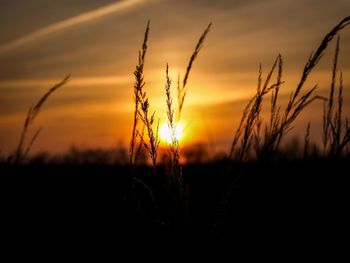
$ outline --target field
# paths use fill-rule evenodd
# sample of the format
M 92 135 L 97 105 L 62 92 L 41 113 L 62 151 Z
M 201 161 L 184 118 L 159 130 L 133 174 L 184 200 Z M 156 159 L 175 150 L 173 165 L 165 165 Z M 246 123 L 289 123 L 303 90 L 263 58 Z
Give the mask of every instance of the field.
M 146 188 L 129 178 L 127 167 L 122 167 L 93 165 L 89 166 L 70 165 L 57 167 L 52 165 L 2 168 L 7 173 L 1 177 L 2 208 L 4 224 L 8 226 L 5 232 L 11 235 L 13 239 L 22 236 L 29 239 L 33 235 L 43 238 L 64 238 L 68 236 L 78 240 L 92 240 L 110 237 L 119 240 L 201 240 L 220 240 L 243 241 L 266 236 L 284 239 L 305 237 L 326 239 L 345 234 L 348 230 L 349 217 L 347 211 L 349 196 L 348 186 L 350 182 L 347 170 L 349 160 L 327 161 L 320 159 L 306 161 L 282 162 L 277 165 L 264 165 L 256 163 L 237 165 L 229 176 L 223 176 L 222 163 L 183 166 L 184 180 L 187 191 L 185 208 L 175 203 L 173 194 L 165 188 L 164 173 L 153 174 L 151 169 L 146 167 L 140 169 L 139 176 L 152 190 L 152 197 Z
M 29 109 L 17 147 L 13 154 L 1 160 L 0 168 L 2 218 L 8 234 L 13 238 L 20 236 L 63 237 L 70 236 L 74 239 L 91 239 L 109 237 L 124 240 L 223 240 L 239 241 L 266 236 L 280 238 L 298 237 L 327 238 L 348 231 L 349 216 L 347 212 L 349 203 L 350 126 L 344 112 L 343 77 L 338 65 L 340 42 L 336 35 L 350 23 L 350 17 L 346 17 L 331 30 L 307 60 L 299 81 L 285 105 L 280 102 L 279 92 L 284 83 L 283 76 L 284 62 L 281 55 L 277 56 L 266 77 L 260 68 L 256 93 L 242 110 L 241 120 L 233 135 L 231 150 L 223 156 L 203 159 L 199 150 L 197 158 L 186 161 L 177 129 L 186 106 L 188 84 L 191 70 L 210 32 L 212 25 L 208 25 L 199 39 L 191 56 L 183 78 L 173 81 L 170 77 L 168 64 L 165 69 L 164 103 L 167 107 L 167 147 L 160 148 L 160 127 L 155 114 L 150 109 L 151 100 L 146 92 L 144 69 L 147 53 L 150 24 L 148 21 L 134 74 L 134 97 L 133 128 L 130 135 L 130 145 L 125 154 L 115 159 L 116 152 L 77 151 L 60 159 L 29 157 L 31 148 L 40 134 L 40 129 L 29 137 L 32 124 L 50 97 L 69 81 L 70 75 L 50 89 Z M 310 136 L 310 123 L 300 146 L 295 152 L 282 146 L 297 119 L 302 118 L 304 109 L 311 107 L 315 101 L 322 101 L 324 105 L 322 135 L 322 142 L 315 145 Z M 327 97 L 318 95 L 316 86 L 309 88 L 305 84 L 310 74 L 322 58 L 332 40 L 336 42 L 333 62 L 332 79 Z M 176 86 L 176 98 L 172 97 L 172 86 Z M 263 115 L 263 106 L 268 108 L 268 115 Z

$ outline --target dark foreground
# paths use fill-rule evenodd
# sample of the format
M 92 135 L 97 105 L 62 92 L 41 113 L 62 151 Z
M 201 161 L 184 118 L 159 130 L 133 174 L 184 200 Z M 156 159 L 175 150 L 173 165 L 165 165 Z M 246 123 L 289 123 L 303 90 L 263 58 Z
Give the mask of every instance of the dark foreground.
M 138 168 L 136 179 L 130 177 L 128 167 L 56 165 L 1 166 L 0 171 L 2 233 L 10 239 L 30 240 L 33 236 L 47 240 L 61 238 L 72 241 L 79 240 L 98 240 L 99 238 L 152 240 L 156 239 L 191 240 L 222 239 L 236 241 L 265 237 L 311 239 L 347 235 L 349 228 L 350 173 L 348 160 L 308 160 L 265 165 L 255 163 L 234 165 L 228 175 L 222 163 L 191 165 L 186 165 L 183 170 L 186 192 L 185 204 L 179 206 L 174 199 L 169 181 L 161 167 L 155 176 L 148 167 Z

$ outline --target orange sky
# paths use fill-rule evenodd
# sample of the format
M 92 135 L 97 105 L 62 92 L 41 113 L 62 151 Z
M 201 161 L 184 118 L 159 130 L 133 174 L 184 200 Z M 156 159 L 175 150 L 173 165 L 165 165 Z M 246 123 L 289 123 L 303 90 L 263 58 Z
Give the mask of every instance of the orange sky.
M 246 101 L 255 92 L 259 62 L 263 64 L 265 75 L 278 53 L 283 55 L 285 68 L 283 94 L 288 95 L 297 82 L 303 67 L 311 51 L 316 48 L 326 33 L 345 16 L 349 15 L 350 2 L 346 0 L 323 1 L 315 0 L 298 1 L 286 0 L 249 1 L 169 0 L 128 0 L 124 1 L 92 0 L 49 1 L 41 0 L 23 1 L 0 1 L 0 107 L 0 144 L 1 154 L 9 154 L 16 146 L 27 109 L 51 86 L 70 72 L 72 80 L 49 99 L 32 128 L 43 127 L 43 131 L 33 148 L 33 152 L 43 151 L 60 152 L 67 150 L 72 144 L 81 147 L 110 147 L 127 144 L 130 138 L 133 104 L 133 74 L 147 19 L 152 20 L 145 69 L 146 90 L 150 98 L 151 107 L 160 119 L 161 123 L 165 122 L 165 100 L 164 96 L 165 66 L 169 62 L 171 76 L 175 80 L 178 73 L 184 74 L 190 56 L 199 37 L 209 22 L 213 22 L 213 26 L 195 63 L 189 79 L 188 90 L 182 122 L 186 126 L 184 143 L 203 142 L 221 149 L 227 149 Z M 341 44 L 339 66 L 343 71 L 346 113 L 349 117 L 350 45 L 350 33 L 348 28 L 341 33 Z M 333 43 L 308 82 L 307 88 L 319 83 L 320 94 L 324 94 L 329 85 L 334 47 Z M 296 127 L 296 132 L 304 130 L 308 121 L 312 121 L 315 141 L 320 134 L 319 127 L 322 116 L 321 103 L 315 103 L 305 114 Z

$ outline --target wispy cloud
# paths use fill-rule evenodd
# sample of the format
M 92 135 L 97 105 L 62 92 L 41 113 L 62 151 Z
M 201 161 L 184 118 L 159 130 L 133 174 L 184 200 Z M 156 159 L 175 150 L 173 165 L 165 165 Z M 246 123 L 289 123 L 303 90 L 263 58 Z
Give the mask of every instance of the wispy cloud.
M 119 76 L 110 76 L 88 77 L 75 77 L 70 81 L 70 85 L 88 86 L 101 85 L 111 85 L 128 84 L 132 83 L 132 78 L 128 75 L 121 75 Z M 30 79 L 14 80 L 10 80 L 0 81 L 0 90 L 3 88 L 20 88 L 41 87 L 45 86 L 49 87 L 52 86 L 56 81 L 57 83 L 57 79 L 44 78 L 46 79 Z
M 122 0 L 124 1 L 119 1 L 88 12 L 83 13 L 75 16 L 56 23 L 52 24 L 30 33 L 23 36 L 15 40 L 0 46 L 0 54 L 5 53 L 34 41 L 38 40 L 43 37 L 49 34 L 60 31 L 78 25 L 109 15 L 125 10 L 130 9 L 144 3 L 154 1 L 156 0 Z

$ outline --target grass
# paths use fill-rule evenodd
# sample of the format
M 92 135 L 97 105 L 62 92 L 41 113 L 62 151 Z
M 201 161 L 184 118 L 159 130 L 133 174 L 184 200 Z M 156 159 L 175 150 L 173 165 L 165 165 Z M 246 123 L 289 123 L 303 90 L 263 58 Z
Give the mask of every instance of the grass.
M 255 150 L 255 155 L 258 160 L 273 160 L 277 155 L 280 149 L 280 145 L 283 138 L 292 128 L 294 122 L 300 116 L 304 109 L 316 100 L 320 99 L 328 102 L 327 114 L 324 118 L 324 148 L 328 146 L 329 135 L 333 137 L 332 148 L 336 147 L 339 154 L 348 142 L 348 125 L 345 123 L 345 134 L 340 144 L 338 143 L 342 125 L 341 115 L 342 109 L 342 79 L 340 76 L 340 85 L 338 99 L 338 108 L 337 113 L 333 116 L 334 109 L 333 98 L 336 75 L 336 68 L 339 49 L 339 41 L 338 39 L 334 62 L 332 83 L 329 98 L 325 98 L 315 94 L 317 89 L 317 85 L 311 88 L 304 90 L 305 83 L 311 73 L 317 65 L 324 54 L 329 44 L 339 31 L 346 27 L 350 22 L 350 17 L 346 17 L 327 34 L 315 52 L 311 54 L 304 67 L 300 80 L 295 89 L 290 95 L 287 105 L 282 113 L 282 108 L 278 104 L 278 97 L 280 88 L 282 84 L 283 63 L 282 56 L 278 55 L 263 84 L 262 77 L 261 66 L 259 72 L 257 92 L 247 105 L 243 112 L 241 120 L 234 137 L 229 155 L 229 159 L 238 158 L 240 161 L 246 159 L 252 149 Z M 261 131 L 263 124 L 260 115 L 264 99 L 269 94 L 271 94 L 271 101 L 270 122 L 265 124 L 264 135 Z M 272 75 L 277 68 L 277 74 L 276 81 L 270 84 Z M 238 143 L 240 146 L 236 149 Z
M 143 71 L 145 60 L 146 53 L 147 49 L 147 42 L 149 30 L 149 26 L 150 22 L 148 21 L 144 37 L 144 39 L 142 47 L 142 51 L 139 51 L 139 61 L 135 71 L 134 72 L 135 79 L 134 92 L 135 109 L 134 110 L 133 127 L 131 140 L 130 145 L 130 165 L 133 165 L 135 162 L 135 153 L 134 153 L 136 145 L 137 132 L 137 128 L 139 121 L 139 110 L 141 101 L 141 97 L 143 93 L 143 91 L 142 90 L 145 84 L 144 81 Z M 142 128 L 142 138 L 143 136 L 144 131 Z
M 172 183 L 175 187 L 176 191 L 176 195 L 179 199 L 184 195 L 183 182 L 182 168 L 180 164 L 179 142 L 176 136 L 176 127 L 175 118 L 174 114 L 175 110 L 173 107 L 173 100 L 171 96 L 171 79 L 169 75 L 169 69 L 167 64 L 166 69 L 166 83 L 165 88 L 166 96 L 167 116 L 169 129 L 171 133 L 171 141 L 169 145 L 170 151 L 170 160 L 169 164 L 170 168 L 170 176 Z M 180 108 L 179 111 L 180 113 Z
M 344 150 L 349 148 L 350 134 L 348 120 L 342 118 L 343 106 L 343 81 L 341 72 L 339 78 L 337 108 L 334 103 L 335 91 L 337 84 L 337 64 L 339 53 L 339 36 L 337 40 L 333 66 L 333 71 L 329 97 L 325 98 L 317 94 L 317 85 L 306 89 L 305 84 L 310 75 L 317 65 L 326 51 L 328 46 L 338 33 L 350 23 L 350 17 L 346 17 L 335 26 L 324 38 L 316 50 L 309 57 L 304 67 L 299 81 L 296 87 L 291 93 L 287 105 L 283 108 L 279 101 L 280 89 L 284 86 L 283 73 L 283 59 L 281 53 L 277 56 L 265 79 L 263 79 L 262 66 L 260 65 L 258 77 L 256 94 L 250 99 L 242 114 L 241 120 L 236 130 L 228 157 L 229 162 L 245 162 L 252 159 L 262 163 L 278 161 L 282 151 L 280 146 L 286 134 L 292 129 L 295 122 L 302 114 L 305 108 L 309 107 L 315 100 L 323 100 L 325 105 L 324 115 L 323 134 L 324 153 L 325 157 L 334 156 L 339 157 L 344 154 Z M 182 83 L 179 76 L 177 82 L 177 93 L 178 103 L 177 111 L 175 111 L 171 90 L 172 81 L 169 75 L 169 65 L 166 65 L 165 101 L 167 110 L 168 125 L 171 131 L 171 143 L 168 145 L 170 156 L 168 165 L 174 191 L 172 193 L 177 201 L 186 199 L 185 189 L 186 187 L 180 162 L 180 146 L 175 136 L 176 122 L 180 121 L 187 92 L 187 84 L 192 66 L 202 47 L 205 39 L 211 28 L 210 23 L 201 36 L 190 59 Z M 159 142 L 152 127 L 154 120 L 154 112 L 148 120 L 149 101 L 144 91 L 143 72 L 144 61 L 147 45 L 149 22 L 146 29 L 142 52 L 140 52 L 139 64 L 136 68 L 135 74 L 135 107 L 134 122 L 130 155 L 133 155 L 135 132 L 137 128 L 137 113 L 139 106 L 142 112 L 138 114 L 143 124 L 142 132 L 136 131 L 142 143 L 147 150 L 152 161 L 154 172 L 157 166 L 156 159 Z M 304 160 L 310 158 L 310 135 L 311 123 L 309 122 L 306 129 L 303 154 Z M 227 201 L 230 197 L 235 186 L 240 179 L 239 175 L 228 188 L 229 194 L 224 194 L 219 210 L 226 210 Z M 268 120 L 263 120 L 261 113 L 268 95 L 270 95 L 270 115 Z M 144 129 L 146 129 L 149 140 L 149 144 L 144 143 Z M 232 173 L 232 169 L 228 169 L 229 173 Z
M 26 158 L 33 144 L 37 138 L 41 130 L 41 128 L 38 129 L 32 137 L 30 141 L 26 147 L 25 146 L 26 139 L 28 131 L 31 126 L 41 110 L 44 104 L 51 95 L 57 90 L 66 84 L 71 76 L 68 75 L 60 82 L 56 84 L 45 93 L 37 102 L 34 106 L 30 107 L 27 113 L 22 130 L 17 148 L 13 156 L 10 156 L 8 159 L 9 162 L 13 161 L 16 164 L 21 164 Z
M 145 63 L 150 26 L 150 22 L 148 21 L 145 32 L 141 51 L 139 51 L 139 60 L 134 73 L 135 78 L 134 91 L 134 101 L 135 103 L 133 123 L 129 152 L 131 169 L 133 174 L 136 168 L 138 156 L 142 147 L 147 151 L 151 160 L 153 168 L 153 173 L 157 174 L 157 164 L 158 150 L 160 142 L 159 137 L 159 119 L 155 127 L 155 111 L 151 115 L 149 111 L 150 104 L 149 99 L 145 90 L 145 84 L 143 71 Z M 181 86 L 179 77 L 177 85 L 177 96 L 178 100 L 177 107 L 177 116 L 175 116 L 175 110 L 173 106 L 173 100 L 171 94 L 171 79 L 169 75 L 169 67 L 167 63 L 166 68 L 166 83 L 165 87 L 168 125 L 171 132 L 171 142 L 169 145 L 170 160 L 169 167 L 171 181 L 173 192 L 176 200 L 175 202 L 177 207 L 179 203 L 184 203 L 184 198 L 185 192 L 183 182 L 182 168 L 180 162 L 179 143 L 175 135 L 176 131 L 176 126 L 180 121 L 187 93 L 187 85 L 192 67 L 204 43 L 205 39 L 211 28 L 211 22 L 200 37 L 191 56 Z M 137 137 L 139 142 L 136 150 L 137 141 Z
M 350 137 L 350 129 L 347 118 L 344 119 L 342 115 L 343 107 L 343 82 L 342 71 L 339 75 L 339 80 L 337 98 L 337 106 L 334 101 L 335 99 L 335 95 L 337 84 L 337 68 L 339 52 L 339 43 L 340 41 L 338 37 L 335 51 L 331 82 L 328 100 L 328 103 L 324 103 L 323 126 L 323 140 L 324 154 L 333 157 L 337 157 L 341 156 L 349 143 Z
M 152 236 L 187 240 L 186 237 L 208 238 L 225 237 L 239 240 L 247 236 L 262 232 L 269 236 L 273 228 L 277 234 L 281 229 L 290 234 L 301 229 L 309 230 L 311 226 L 299 218 L 309 218 L 317 230 L 330 222 L 339 225 L 339 218 L 344 218 L 342 212 L 348 204 L 348 192 L 349 178 L 346 173 L 350 156 L 350 129 L 348 119 L 344 116 L 343 77 L 338 65 L 340 50 L 340 37 L 336 41 L 329 95 L 325 97 L 318 95 L 317 85 L 307 88 L 305 84 L 327 50 L 330 43 L 342 29 L 350 24 L 350 17 L 346 17 L 329 32 L 307 60 L 298 83 L 291 93 L 287 104 L 283 106 L 280 101 L 281 90 L 284 86 L 284 59 L 279 53 L 265 77 L 261 65 L 258 73 L 256 93 L 248 102 L 233 136 L 232 144 L 225 160 L 196 164 L 181 164 L 182 148 L 175 135 L 176 126 L 181 119 L 189 86 L 190 73 L 211 29 L 210 23 L 201 35 L 188 62 L 183 80 L 179 76 L 174 86 L 169 67 L 166 63 L 164 89 L 167 123 L 171 132 L 171 140 L 167 147 L 168 162 L 159 163 L 159 123 L 155 112 L 151 112 L 144 72 L 150 31 L 150 22 L 148 21 L 134 74 L 134 111 L 129 150 L 123 158 L 123 165 L 116 165 L 110 161 L 116 153 L 112 150 L 109 154 L 99 151 L 82 152 L 76 151 L 70 154 L 83 158 L 70 156 L 70 160 L 88 160 L 78 163 L 70 162 L 54 163 L 37 166 L 33 164 L 22 165 L 40 131 L 36 132 L 27 145 L 26 140 L 28 131 L 48 98 L 68 81 L 69 76 L 47 91 L 37 103 L 29 109 L 13 161 L 17 165 L 1 167 L 10 177 L 1 177 L 6 181 L 3 185 L 10 186 L 7 194 L 20 193 L 14 204 L 24 203 L 29 207 L 34 207 L 37 214 L 44 215 L 47 208 L 58 209 L 64 216 L 69 212 L 84 226 L 81 232 L 93 226 L 106 232 L 117 229 L 132 238 L 144 237 L 148 241 Z M 307 107 L 311 107 L 315 100 L 321 100 L 324 104 L 322 138 L 323 156 L 318 156 L 311 150 L 312 138 L 310 121 L 306 128 L 301 158 L 291 159 L 283 158 L 282 142 L 286 141 L 286 136 Z M 147 153 L 151 166 L 142 163 L 143 153 Z M 264 107 L 268 107 L 269 116 L 265 120 L 262 115 Z M 172 95 L 172 87 L 176 86 L 176 99 Z M 327 212 L 334 217 L 333 221 L 328 221 Z M 101 158 L 109 159 L 108 163 L 102 164 Z M 26 177 L 28 173 L 34 178 L 32 182 Z M 64 228 L 73 229 L 68 223 Z M 166 183 L 170 177 L 170 186 Z

